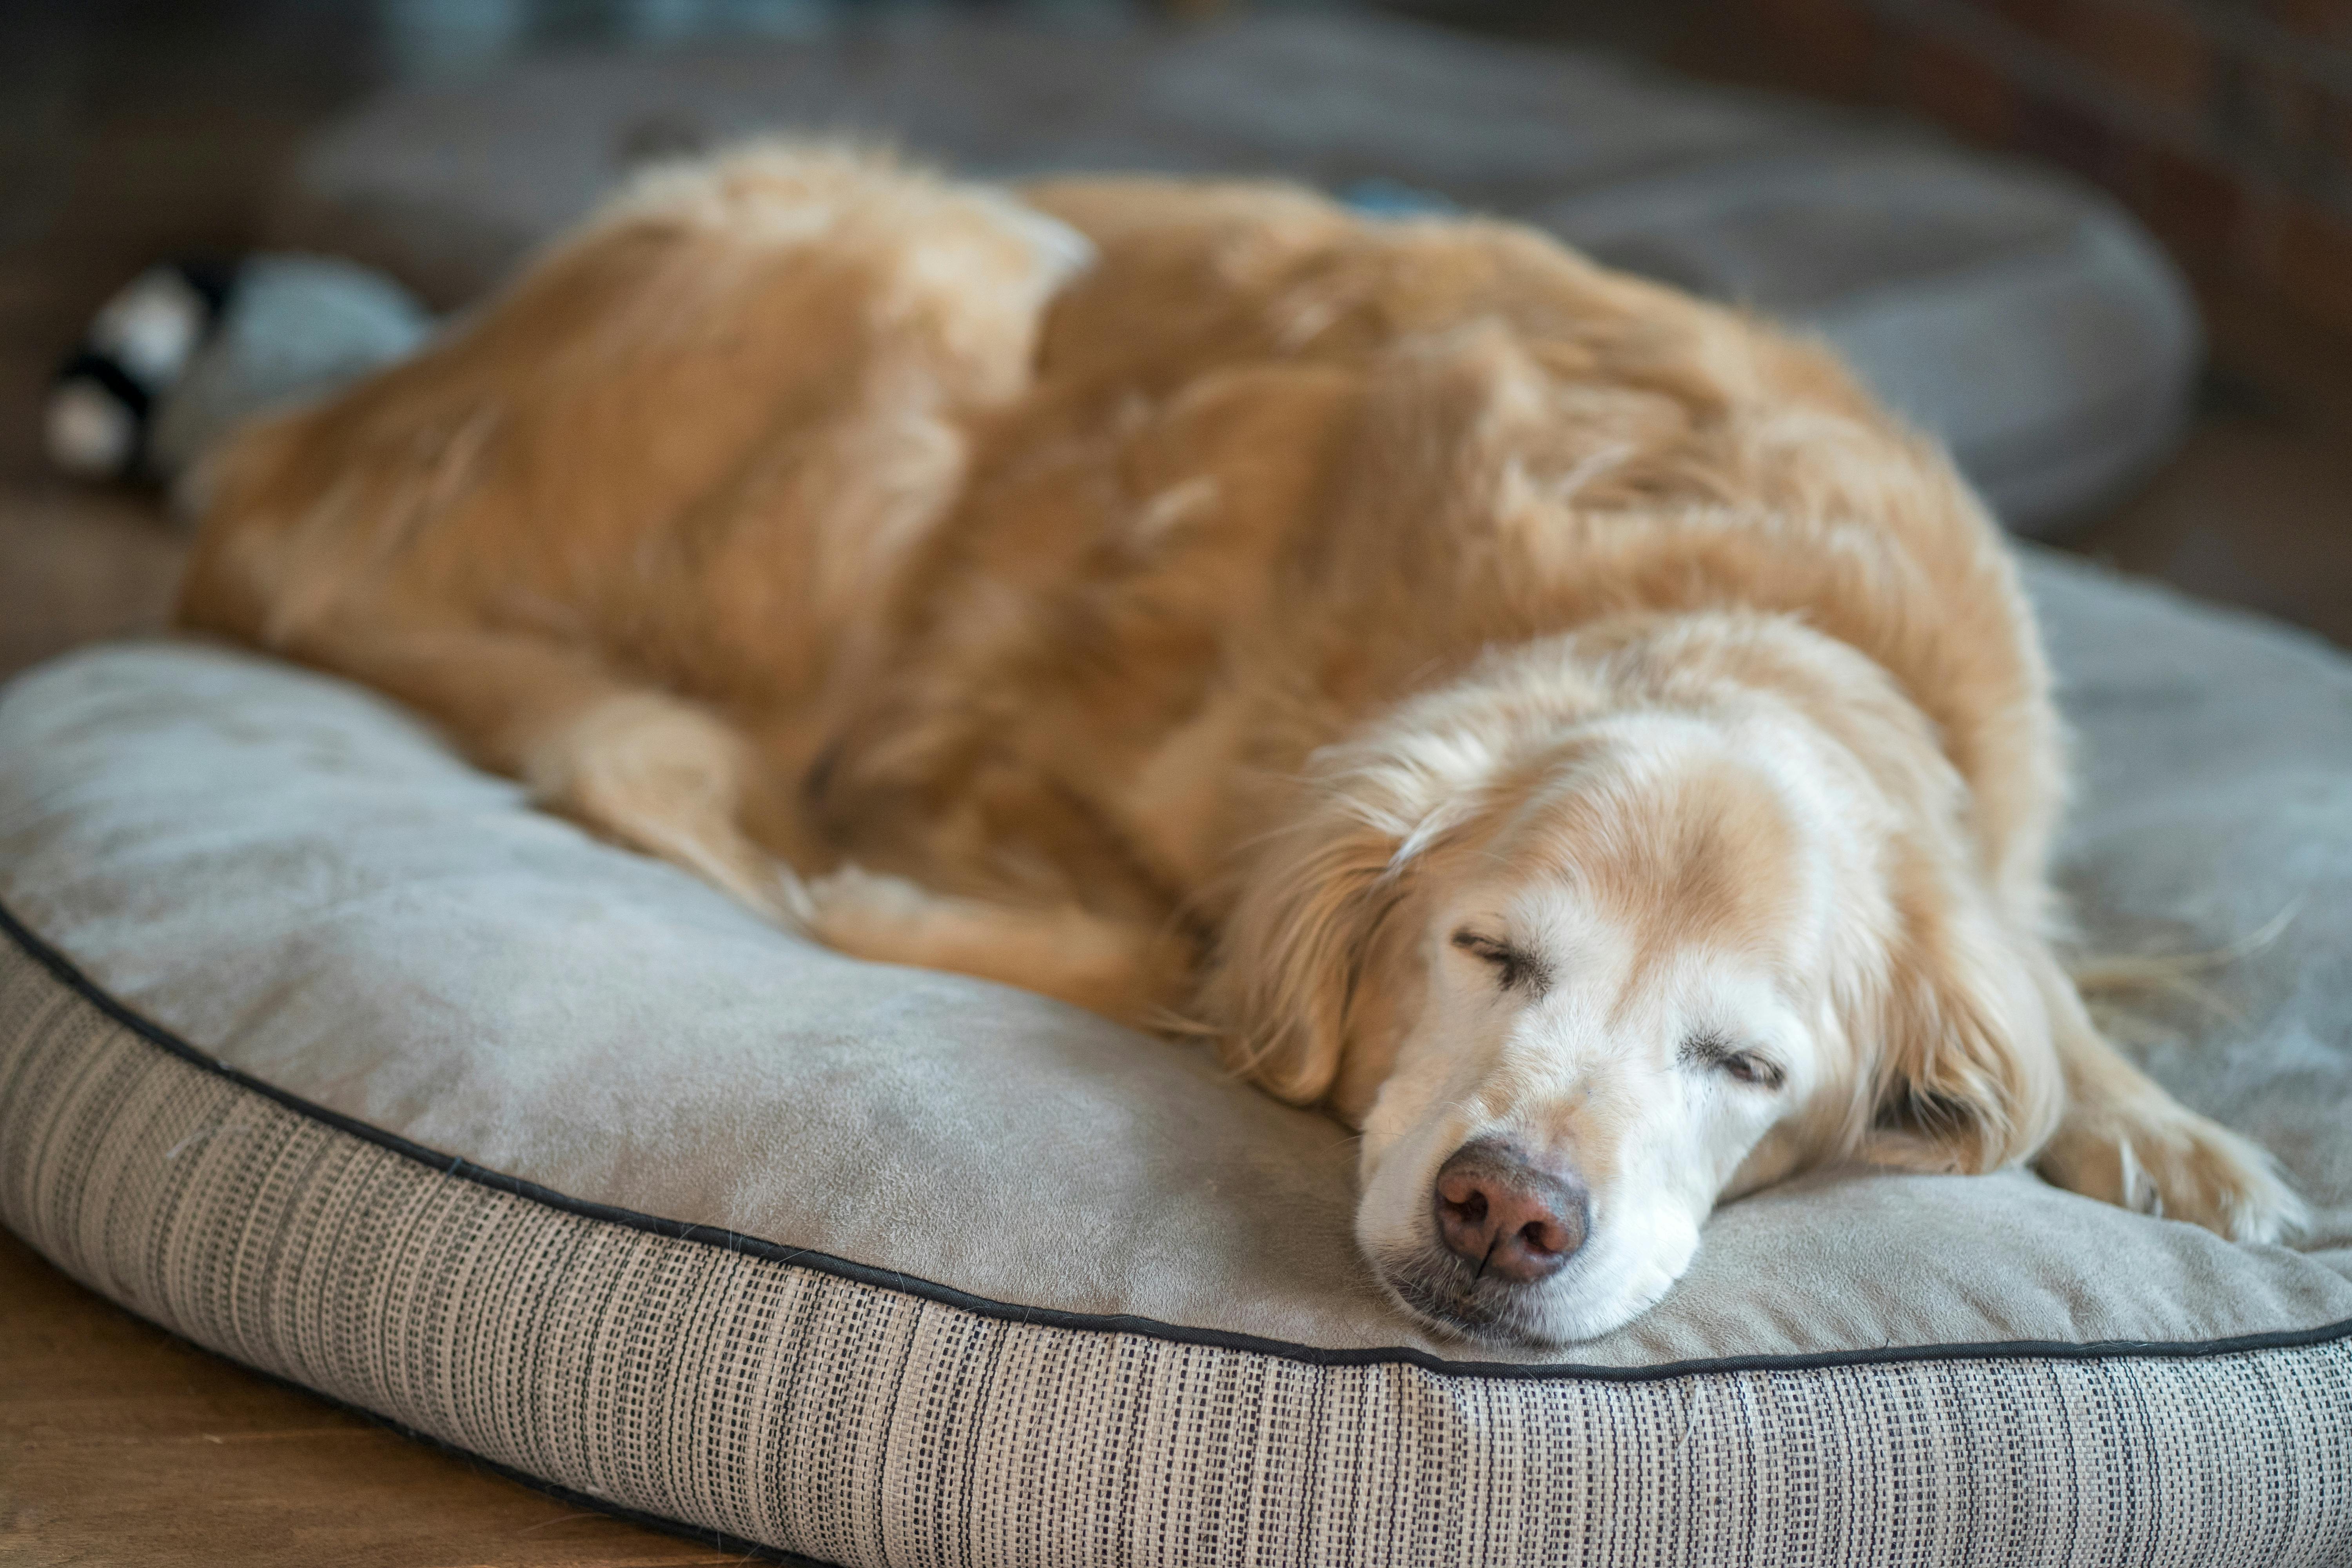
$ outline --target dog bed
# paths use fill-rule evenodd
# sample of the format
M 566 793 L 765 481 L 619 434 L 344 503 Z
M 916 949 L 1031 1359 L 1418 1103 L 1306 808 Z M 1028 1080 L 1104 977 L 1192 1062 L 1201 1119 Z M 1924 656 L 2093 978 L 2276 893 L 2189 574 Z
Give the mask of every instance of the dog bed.
M 2050 532 L 2129 484 L 2175 440 L 2200 354 L 2194 307 L 2161 250 L 2109 199 L 2070 180 L 1962 151 L 1903 123 L 1681 81 L 1595 55 L 1502 45 L 1359 13 L 1255 16 L 1205 29 L 1086 26 L 919 15 L 834 29 L 798 44 L 737 45 L 719 52 L 556 56 L 470 83 L 397 89 L 323 132 L 300 158 L 274 220 L 280 241 L 376 264 L 452 307 L 489 289 L 530 247 L 579 216 L 634 163 L 777 128 L 872 135 L 985 176 L 1087 169 L 1276 173 L 1324 184 L 1370 206 L 1409 209 L 1444 201 L 1531 220 L 1609 262 L 1808 327 L 1833 342 L 1884 399 L 1950 445 L 1959 464 L 2012 528 Z
M 856 963 L 785 937 L 670 867 L 599 844 L 456 759 L 415 720 L 364 690 L 241 653 L 169 641 L 85 650 L 19 679 L 0 714 L 0 1218 L 80 1281 L 194 1341 L 565 1492 L 729 1541 L 838 1563 L 2343 1563 L 2352 1552 L 2352 667 L 2313 640 L 2048 561 L 2031 571 L 2083 743 L 2086 784 L 2068 873 L 2098 941 L 2115 951 L 2212 951 L 2292 916 L 2193 1004 L 2145 1020 L 2142 1058 L 2179 1096 L 2264 1140 L 2315 1207 L 2302 1249 L 2242 1247 L 2007 1174 L 1981 1179 L 1827 1171 L 1724 1207 L 1687 1277 L 1655 1310 L 1604 1339 L 1544 1352 L 1429 1336 L 1382 1300 L 1351 1247 L 1350 1142 L 1339 1127 L 1228 1081 L 1202 1053 L 980 981 Z

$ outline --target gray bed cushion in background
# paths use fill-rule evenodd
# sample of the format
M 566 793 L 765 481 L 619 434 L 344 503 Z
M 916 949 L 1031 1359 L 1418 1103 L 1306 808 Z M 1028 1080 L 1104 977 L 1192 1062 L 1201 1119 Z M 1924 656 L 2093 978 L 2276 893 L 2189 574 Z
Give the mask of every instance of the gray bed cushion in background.
M 2135 222 L 2102 195 L 2060 176 L 1955 149 L 1902 123 L 1683 82 L 1601 57 L 1502 45 L 1358 14 L 1255 17 L 1202 30 L 1060 26 L 924 16 L 844 27 L 816 40 L 684 54 L 551 57 L 467 85 L 392 91 L 329 129 L 304 152 L 274 220 L 281 243 L 352 256 L 388 269 L 445 306 L 473 300 L 640 161 L 775 129 L 876 135 L 979 174 L 1011 177 L 1066 169 L 1279 174 L 1381 200 L 1431 197 L 1536 222 L 1606 261 L 1788 320 L 1830 339 L 1891 404 L 1950 445 L 1962 468 L 2012 528 L 2049 532 L 2119 491 L 2166 451 L 2181 426 L 2200 351 L 2194 309 L 2174 270 Z
M 1543 1353 L 1431 1338 L 1376 1294 L 1349 1242 L 1351 1148 L 1343 1130 L 1226 1080 L 1202 1054 L 978 981 L 855 963 L 785 938 L 672 868 L 596 843 L 454 759 L 421 724 L 367 692 L 235 652 L 165 643 L 89 650 L 20 679 L 0 707 L 0 1217 L 91 1286 L 199 1341 L 585 1498 L 839 1563 L 1564 1561 L 1579 1551 L 1689 1563 L 2038 1561 L 2331 1563 L 2352 1555 L 2352 666 L 2312 640 L 2045 560 L 2030 573 L 2083 742 L 2084 796 L 2066 864 L 2093 934 L 2120 949 L 2216 949 L 2293 910 L 2283 934 L 2218 979 L 2219 1011 L 2154 1020 L 2145 1059 L 2168 1086 L 2276 1149 L 2317 1215 L 2300 1248 L 2243 1247 L 2009 1175 L 1975 1179 L 1827 1172 L 1724 1207 L 1689 1275 L 1654 1311 L 1601 1341 Z

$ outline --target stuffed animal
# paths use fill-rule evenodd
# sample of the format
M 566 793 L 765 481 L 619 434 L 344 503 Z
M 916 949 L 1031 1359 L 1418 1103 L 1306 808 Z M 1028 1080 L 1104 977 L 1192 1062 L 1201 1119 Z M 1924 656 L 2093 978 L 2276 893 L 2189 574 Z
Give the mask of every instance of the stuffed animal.
M 266 408 L 320 395 L 414 351 L 433 328 L 433 317 L 396 282 L 352 262 L 308 256 L 259 254 L 237 261 L 179 260 L 152 267 L 107 300 L 80 343 L 54 376 L 46 411 L 44 437 L 48 458 L 66 472 L 92 479 L 141 479 L 175 486 L 192 473 L 201 454 L 232 426 Z

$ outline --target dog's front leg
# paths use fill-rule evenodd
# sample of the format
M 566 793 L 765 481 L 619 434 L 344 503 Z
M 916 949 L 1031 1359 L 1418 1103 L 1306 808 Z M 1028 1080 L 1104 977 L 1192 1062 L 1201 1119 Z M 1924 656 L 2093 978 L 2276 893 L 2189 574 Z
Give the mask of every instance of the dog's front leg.
M 2063 1119 L 2035 1163 L 2041 1173 L 2057 1185 L 2130 1209 L 2190 1222 L 2238 1241 L 2273 1243 L 2303 1226 L 2305 1207 L 2280 1176 L 2271 1154 L 2248 1140 L 2179 1104 L 2098 1034 L 2070 977 L 2057 973 L 2044 981 L 2068 1097 Z

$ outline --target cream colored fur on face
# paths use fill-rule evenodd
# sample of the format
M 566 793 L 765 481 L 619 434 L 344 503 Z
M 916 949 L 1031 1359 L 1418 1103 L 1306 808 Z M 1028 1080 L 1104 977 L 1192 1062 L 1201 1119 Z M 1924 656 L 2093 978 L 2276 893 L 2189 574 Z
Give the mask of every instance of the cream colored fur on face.
M 769 145 L 644 179 L 429 351 L 335 399 L 253 429 L 219 458 L 182 619 L 379 686 L 431 714 L 480 763 L 526 780 L 549 809 L 694 870 L 767 914 L 853 953 L 992 977 L 1145 1025 L 1186 1019 L 1265 1088 L 1363 1127 L 1362 1245 L 1401 1302 L 1455 1331 L 1557 1342 L 1616 1327 L 1672 1286 L 1715 1202 L 1812 1165 L 1855 1158 L 1975 1173 L 2031 1161 L 2063 1185 L 2253 1240 L 2275 1238 L 2298 1213 L 2262 1152 L 2177 1105 L 2100 1039 L 2053 950 L 2047 852 L 2063 784 L 2059 730 L 2033 626 L 1999 537 L 1938 453 L 1895 426 L 1822 353 L 1739 316 L 1599 268 L 1530 231 L 1486 222 L 1371 222 L 1287 187 L 1132 179 L 1054 182 L 1011 194 L 950 184 L 853 150 Z M 1591 1240 L 1548 1282 L 1465 1296 L 1433 1285 L 1433 1174 L 1464 1140 L 1492 1135 L 1578 1172 L 1591 1192 Z

